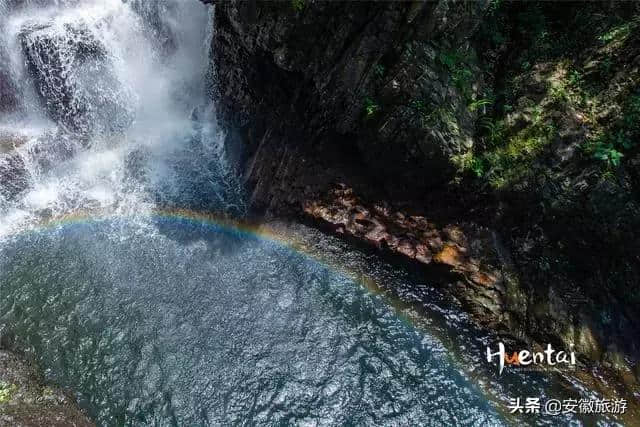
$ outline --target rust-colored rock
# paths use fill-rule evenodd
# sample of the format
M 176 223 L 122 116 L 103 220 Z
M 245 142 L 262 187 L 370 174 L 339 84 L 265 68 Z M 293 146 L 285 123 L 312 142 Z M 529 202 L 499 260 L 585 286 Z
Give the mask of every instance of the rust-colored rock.
M 450 273 L 461 276 L 455 291 L 455 296 L 463 301 L 469 306 L 472 313 L 480 313 L 478 319 L 481 323 L 495 324 L 502 321 L 501 311 L 518 311 L 504 306 L 504 291 L 502 270 L 505 266 L 495 258 L 493 244 L 488 231 L 471 224 L 455 224 L 438 225 L 419 215 L 410 215 L 400 210 L 395 210 L 385 202 L 369 203 L 359 198 L 352 189 L 344 184 L 338 184 L 323 195 L 303 202 L 303 211 L 309 217 L 337 233 L 361 240 L 379 249 L 407 258 L 425 266 L 438 265 L 447 267 Z
M 443 264 L 449 265 L 453 267 L 457 267 L 464 263 L 460 252 L 456 245 L 447 244 L 441 252 L 440 252 L 434 257 L 434 261 Z

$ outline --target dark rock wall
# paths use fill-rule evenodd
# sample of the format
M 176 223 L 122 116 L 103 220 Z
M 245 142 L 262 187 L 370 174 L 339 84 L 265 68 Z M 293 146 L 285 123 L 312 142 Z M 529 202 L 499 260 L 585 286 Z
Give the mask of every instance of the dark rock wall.
M 460 224 L 471 221 L 490 228 L 505 257 L 512 259 L 518 275 L 492 302 L 466 285 L 454 287 L 472 312 L 492 312 L 481 320 L 521 338 L 575 348 L 581 356 L 624 371 L 637 362 L 640 328 L 637 305 L 640 243 L 635 231 L 638 218 L 638 149 L 631 147 L 618 167 L 605 166 L 585 148 L 591 137 L 616 121 L 629 97 L 638 92 L 636 38 L 633 5 L 601 3 L 534 4 L 499 2 L 249 2 L 216 2 L 214 51 L 220 116 L 229 126 L 234 149 L 243 151 L 241 163 L 254 208 L 276 215 L 303 215 L 305 207 L 313 206 L 313 217 L 341 233 L 363 236 L 382 248 L 390 246 L 371 237 L 363 222 L 376 223 L 378 206 L 390 204 L 398 215 L 425 217 L 440 224 Z M 403 230 L 396 252 L 410 252 L 421 230 Z M 593 78 L 606 84 L 574 93 L 570 86 Z M 346 189 L 359 197 L 353 206 L 332 196 Z M 637 386 L 639 369 L 622 379 Z M 594 61 L 609 74 L 588 71 Z M 596 111 L 594 120 L 587 119 L 587 107 Z M 389 227 L 372 237 L 395 233 Z M 585 93 L 600 93 L 592 100 Z
M 216 10 L 215 50 L 221 110 L 225 119 L 244 129 L 249 123 L 252 129 L 248 155 L 254 154 L 262 137 L 269 131 L 295 135 L 289 143 L 296 149 L 302 146 L 332 148 L 356 154 L 372 174 L 393 182 L 396 190 L 420 191 L 451 180 L 454 172 L 451 157 L 467 152 L 473 145 L 474 115 L 467 107 L 480 89 L 479 74 L 459 76 L 458 84 L 454 84 L 450 68 L 457 67 L 459 61 L 466 61 L 471 69 L 475 66 L 473 49 L 466 40 L 478 24 L 485 2 L 443 2 L 220 2 Z

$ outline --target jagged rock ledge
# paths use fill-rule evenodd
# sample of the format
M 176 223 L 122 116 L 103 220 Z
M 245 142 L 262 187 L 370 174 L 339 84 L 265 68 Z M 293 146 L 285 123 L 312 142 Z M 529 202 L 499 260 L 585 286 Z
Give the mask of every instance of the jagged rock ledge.
M 343 184 L 338 184 L 319 199 L 308 199 L 302 202 L 303 213 L 319 225 L 327 227 L 337 234 L 355 238 L 381 250 L 407 258 L 427 267 L 443 268 L 453 280 L 448 291 L 463 303 L 475 315 L 477 322 L 506 332 L 522 328 L 521 320 L 525 313 L 525 296 L 519 288 L 512 264 L 497 235 L 494 231 L 470 222 L 445 224 L 437 224 L 421 215 L 410 215 L 393 209 L 385 202 L 370 204 L 360 199 L 351 188 Z

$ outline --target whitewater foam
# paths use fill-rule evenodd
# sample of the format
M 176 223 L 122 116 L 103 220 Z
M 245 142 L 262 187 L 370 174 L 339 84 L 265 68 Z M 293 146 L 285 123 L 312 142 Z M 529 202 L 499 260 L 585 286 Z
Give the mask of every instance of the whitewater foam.
M 14 83 L 20 103 L 13 110 L 0 115 L 0 167 L 0 217 L 0 236 L 48 217 L 64 216 L 76 210 L 112 210 L 115 215 L 150 212 L 160 204 L 225 211 L 242 205 L 239 185 L 232 166 L 226 159 L 223 133 L 216 123 L 214 106 L 207 90 L 211 85 L 210 49 L 213 11 L 196 1 L 160 0 L 155 2 L 108 0 L 23 1 L 19 8 L 0 0 L 0 21 L 4 30 L 0 38 L 0 63 Z

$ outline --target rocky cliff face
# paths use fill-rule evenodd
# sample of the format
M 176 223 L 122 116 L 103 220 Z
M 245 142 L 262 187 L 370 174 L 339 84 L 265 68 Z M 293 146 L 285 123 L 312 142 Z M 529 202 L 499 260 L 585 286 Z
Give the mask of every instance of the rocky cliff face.
M 584 359 L 617 369 L 624 387 L 637 387 L 640 326 L 636 302 L 639 272 L 638 205 L 638 127 L 640 107 L 635 41 L 639 21 L 633 5 L 587 4 L 533 4 L 466 2 L 299 2 L 224 2 L 217 4 L 214 47 L 220 115 L 233 130 L 229 141 L 243 148 L 243 169 L 255 209 L 274 215 L 294 215 L 327 226 L 331 230 L 414 260 L 430 269 L 444 267 L 457 275 L 446 290 L 465 304 L 480 322 L 523 340 L 575 348 Z
M 217 5 L 216 20 L 215 51 L 219 77 L 219 92 L 225 116 L 241 128 L 259 129 L 251 138 L 250 154 L 256 150 L 262 134 L 280 131 L 291 136 L 291 145 L 328 148 L 356 153 L 368 170 L 382 180 L 392 180 L 397 191 L 402 188 L 420 191 L 451 180 L 454 170 L 451 158 L 468 152 L 472 148 L 475 114 L 467 106 L 479 96 L 482 83 L 473 73 L 475 53 L 466 39 L 478 24 L 486 2 L 369 3 L 355 2 L 248 2 L 224 3 Z M 470 70 L 461 71 L 461 61 L 467 61 Z M 468 57 L 462 58 L 461 51 L 468 52 Z

